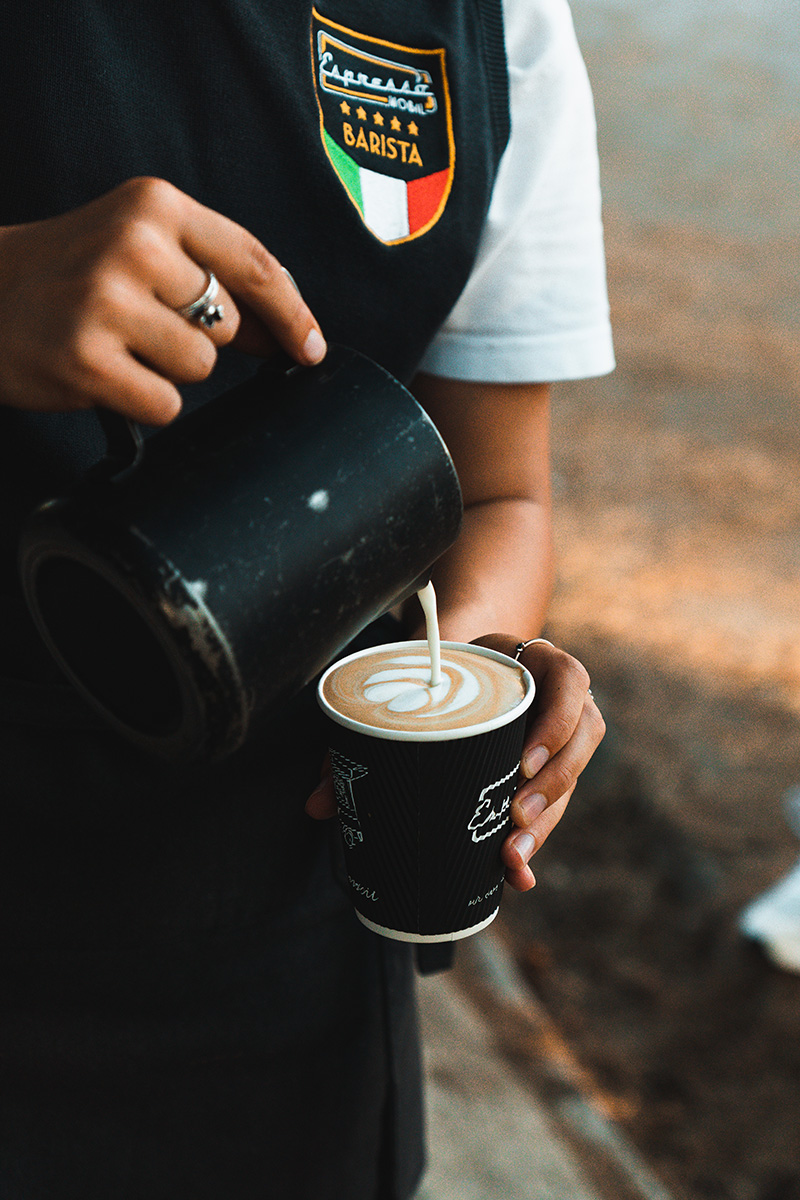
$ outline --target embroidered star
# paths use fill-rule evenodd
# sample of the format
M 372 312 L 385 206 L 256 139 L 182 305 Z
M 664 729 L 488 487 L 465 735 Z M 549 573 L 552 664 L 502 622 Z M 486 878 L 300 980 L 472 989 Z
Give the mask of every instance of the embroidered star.
M 356 114 L 359 120 L 366 120 L 367 115 L 365 110 L 363 106 L 359 106 L 356 111 Z
M 383 126 L 384 122 L 384 118 L 380 112 L 375 112 L 373 119 L 374 123 L 379 126 Z
M 351 111 L 350 107 L 346 100 L 343 100 L 340 105 L 341 112 L 345 115 L 349 115 Z
M 394 131 L 401 131 L 401 122 L 397 117 L 393 117 L 391 121 L 391 129 Z
M 417 136 L 419 132 L 416 122 L 411 121 L 408 125 L 408 132 L 413 136 Z

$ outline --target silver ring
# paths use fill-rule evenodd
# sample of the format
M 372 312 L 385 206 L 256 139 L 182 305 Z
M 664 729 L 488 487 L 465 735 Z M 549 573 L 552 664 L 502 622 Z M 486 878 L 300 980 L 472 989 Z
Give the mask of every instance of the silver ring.
M 515 649 L 514 658 L 518 661 L 523 651 L 529 646 L 533 644 L 544 644 L 554 648 L 553 643 L 543 638 L 536 638 L 525 641 L 519 642 Z
M 300 297 L 301 295 L 300 289 L 296 281 L 292 275 L 285 266 L 282 266 L 281 269 L 284 274 L 295 290 Z
M 217 322 L 224 319 L 224 309 L 222 305 L 214 304 L 219 291 L 219 284 L 214 274 L 208 271 L 208 284 L 202 295 L 193 302 L 177 310 L 178 314 L 190 321 L 196 320 L 206 328 L 210 328 Z

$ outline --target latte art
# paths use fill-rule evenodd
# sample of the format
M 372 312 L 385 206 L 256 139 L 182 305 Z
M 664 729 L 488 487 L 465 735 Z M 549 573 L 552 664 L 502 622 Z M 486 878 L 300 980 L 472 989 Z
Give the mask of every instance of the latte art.
M 513 665 L 461 649 L 441 647 L 441 681 L 431 686 L 431 658 L 424 651 L 405 652 L 401 647 L 382 648 L 347 660 L 329 674 L 323 684 L 324 699 L 338 712 L 364 724 L 389 730 L 447 730 L 467 727 L 490 720 L 516 708 L 526 694 L 521 671 Z
M 405 655 L 393 660 L 388 668 L 377 670 L 364 681 L 363 692 L 365 698 L 370 704 L 388 709 L 391 713 L 411 713 L 423 719 L 462 709 L 474 701 L 480 695 L 480 686 L 473 667 L 460 666 L 450 661 L 441 662 L 440 683 L 430 686 L 431 669 L 429 657 L 421 655 Z

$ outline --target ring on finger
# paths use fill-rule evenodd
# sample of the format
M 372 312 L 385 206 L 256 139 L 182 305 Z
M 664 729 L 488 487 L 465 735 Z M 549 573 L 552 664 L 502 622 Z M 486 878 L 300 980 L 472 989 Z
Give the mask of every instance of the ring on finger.
M 206 328 L 211 328 L 215 323 L 224 319 L 224 306 L 215 303 L 219 290 L 219 284 L 213 272 L 208 271 L 208 284 L 202 295 L 189 304 L 178 309 L 178 314 L 184 317 L 190 322 L 195 320 Z
M 553 643 L 543 638 L 534 638 L 526 641 L 522 641 L 518 643 L 515 649 L 514 656 L 515 660 L 519 661 L 520 656 L 526 648 L 534 644 L 544 644 L 554 648 Z

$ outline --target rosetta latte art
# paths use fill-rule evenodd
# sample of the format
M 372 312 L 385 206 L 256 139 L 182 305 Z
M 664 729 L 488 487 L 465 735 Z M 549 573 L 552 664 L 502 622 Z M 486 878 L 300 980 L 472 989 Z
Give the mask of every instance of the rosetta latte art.
M 479 724 L 510 711 L 520 703 L 525 693 L 521 672 L 513 666 L 469 651 L 442 648 L 441 677 L 439 684 L 430 685 L 430 657 L 424 652 L 408 653 L 380 649 L 344 663 L 325 680 L 324 697 L 338 711 L 365 724 L 388 729 L 453 729 Z
M 369 704 L 384 706 L 392 713 L 412 713 L 421 720 L 462 709 L 473 702 L 480 694 L 480 686 L 474 670 L 443 658 L 440 683 L 431 687 L 428 682 L 431 674 L 429 658 L 421 655 L 405 655 L 391 661 L 396 665 L 376 671 L 364 680 L 363 693 Z

